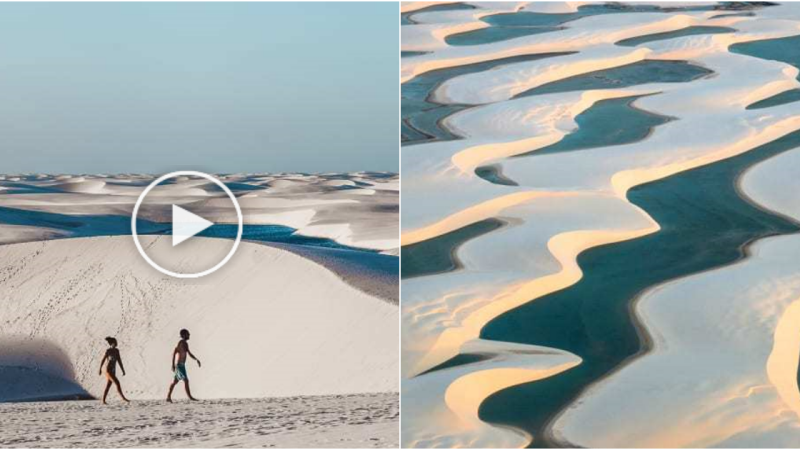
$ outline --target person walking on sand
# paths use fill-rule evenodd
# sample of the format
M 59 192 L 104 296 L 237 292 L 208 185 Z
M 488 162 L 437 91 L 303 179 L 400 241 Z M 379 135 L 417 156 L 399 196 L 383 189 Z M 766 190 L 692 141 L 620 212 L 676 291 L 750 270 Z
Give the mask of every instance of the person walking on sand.
M 174 374 L 174 378 L 169 387 L 167 398 L 167 402 L 172 402 L 171 396 L 174 388 L 180 381 L 184 381 L 185 390 L 189 399 L 193 401 L 197 400 L 191 394 L 189 381 L 185 365 L 187 355 L 196 361 L 199 367 L 201 367 L 201 361 L 193 355 L 189 349 L 188 342 L 190 335 L 189 330 L 183 329 L 179 331 L 181 339 L 174 350 L 172 356 L 172 370 Z M 175 359 L 176 354 L 178 357 L 177 365 Z
M 125 402 L 130 402 L 123 393 L 121 387 L 120 382 L 116 375 L 116 367 L 118 363 L 124 377 L 125 375 L 125 371 L 119 350 L 117 348 L 118 343 L 116 339 L 112 337 L 106 337 L 105 339 L 109 346 L 104 355 L 101 362 L 99 374 L 102 375 L 104 364 L 107 382 L 103 396 L 102 403 L 106 404 L 107 396 L 111 387 L 112 383 L 116 385 L 116 389 L 120 396 Z M 105 365 L 106 361 L 108 361 L 107 365 Z

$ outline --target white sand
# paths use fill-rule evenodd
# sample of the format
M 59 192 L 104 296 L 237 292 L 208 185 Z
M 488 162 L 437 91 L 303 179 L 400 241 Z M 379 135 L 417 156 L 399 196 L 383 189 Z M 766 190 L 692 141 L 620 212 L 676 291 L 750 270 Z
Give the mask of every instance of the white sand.
M 163 398 L 171 376 L 168 360 L 182 327 L 193 331 L 192 348 L 205 364 L 201 368 L 188 364 L 193 390 L 199 398 L 244 398 L 396 391 L 397 387 L 397 306 L 363 293 L 316 263 L 286 251 L 260 244 L 243 243 L 229 263 L 216 273 L 198 280 L 176 280 L 157 273 L 140 258 L 129 236 L 70 239 L 0 246 L 0 312 L 2 331 L 0 347 L 16 348 L 28 342 L 27 350 L 10 354 L 0 353 L 0 366 L 38 367 L 43 373 L 72 381 L 94 396 L 101 395 L 105 379 L 97 375 L 106 336 L 117 336 L 128 374 L 123 380 L 126 393 L 133 399 Z M 198 257 L 229 245 L 228 240 L 195 238 L 201 245 L 187 248 Z M 157 253 L 170 246 L 169 239 L 143 237 L 143 245 Z M 27 399 L 55 393 L 26 392 Z M 46 364 L 53 359 L 65 361 L 56 366 Z M 184 253 L 179 256 L 191 259 L 193 255 Z
M 741 187 L 743 193 L 757 204 L 775 213 L 787 216 L 796 221 L 800 221 L 800 204 L 797 200 L 797 194 L 800 187 L 800 179 L 797 175 L 796 168 L 800 166 L 800 153 L 796 150 L 791 150 L 780 154 L 761 163 L 748 170 L 742 178 Z
M 403 245 L 422 241 L 490 217 L 511 218 L 514 226 L 488 234 L 460 247 L 458 254 L 464 271 L 403 281 L 403 377 L 412 377 L 447 360 L 472 344 L 487 321 L 521 304 L 576 282 L 581 277 L 574 258 L 583 249 L 656 231 L 658 227 L 646 214 L 626 201 L 625 194 L 630 187 L 741 153 L 800 128 L 796 104 L 746 111 L 744 106 L 797 86 L 797 70 L 785 64 L 731 53 L 726 48 L 735 43 L 800 34 L 800 8 L 789 5 L 758 10 L 757 16 L 710 19 L 717 11 L 670 14 L 612 14 L 571 21 L 565 30 L 483 45 L 450 47 L 444 43 L 445 30 L 475 21 L 482 11 L 471 11 L 469 20 L 462 10 L 420 14 L 414 18 L 426 23 L 403 27 L 403 50 L 424 50 L 432 53 L 402 60 L 403 80 L 433 69 L 530 53 L 580 51 L 574 55 L 503 66 L 492 71 L 457 77 L 436 92 L 436 100 L 482 104 L 449 117 L 444 123 L 466 139 L 410 146 L 403 149 Z M 601 99 L 656 93 L 635 101 L 638 108 L 678 119 L 658 127 L 645 141 L 626 145 L 519 159 L 505 158 L 547 146 L 577 127 L 574 117 Z M 438 444 L 471 446 L 473 442 L 524 445 L 519 431 L 450 420 L 449 416 L 471 415 L 480 401 L 463 404 L 447 400 L 435 372 L 403 381 L 438 399 L 439 403 L 406 418 L 402 445 L 419 445 L 434 436 Z M 509 100 L 512 95 L 553 80 L 645 59 L 687 60 L 712 70 L 715 75 L 687 83 L 660 83 L 608 90 L 552 94 Z M 612 44 L 622 39 L 700 24 L 736 27 L 738 33 L 689 36 L 622 49 Z M 608 437 L 620 428 L 582 428 L 578 420 L 558 437 L 582 445 L 633 446 Z M 496 163 L 505 175 L 521 184 L 517 187 L 493 185 L 473 175 L 476 166 Z M 525 371 L 541 357 L 532 352 L 517 362 L 516 384 L 541 377 Z M 466 372 L 447 382 L 454 385 L 494 366 L 493 359 L 461 367 Z M 608 404 L 580 416 L 586 423 L 609 421 Z M 736 424 L 707 428 L 723 443 L 725 434 L 743 430 Z M 680 419 L 684 411 L 661 410 L 660 414 Z M 741 333 L 764 333 L 760 323 Z M 583 199 L 579 206 L 566 204 L 564 198 Z M 667 446 L 701 442 L 666 440 Z M 767 408 L 753 414 L 776 414 Z M 765 423 L 753 420 L 753 429 Z
M 3 425 L 0 429 L 0 446 L 7 448 L 55 448 L 188 447 L 212 448 L 231 447 L 257 448 L 261 447 L 304 448 L 313 447 L 336 448 L 396 448 L 398 444 L 398 398 L 396 393 L 340 396 L 294 397 L 265 399 L 215 400 L 196 403 L 181 402 L 173 404 L 153 401 L 135 401 L 129 405 L 118 403 L 105 406 L 96 401 L 0 404 Z
M 0 244 L 5 244 L 44 240 L 65 236 L 67 233 L 57 229 L 42 227 L 18 225 L 0 224 Z
M 556 422 L 553 432 L 557 439 L 582 447 L 760 447 L 764 448 L 793 447 L 800 437 L 800 394 L 797 389 L 798 355 L 800 351 L 800 262 L 796 259 L 800 248 L 800 237 L 795 235 L 763 240 L 755 244 L 751 257 L 735 265 L 685 278 L 653 289 L 637 303 L 637 313 L 655 340 L 655 348 L 584 394 L 578 403 Z
M 489 211 L 486 216 L 499 217 L 510 225 L 465 243 L 458 250 L 458 257 L 465 269 L 439 275 L 403 280 L 402 325 L 403 376 L 409 377 L 419 374 L 458 354 L 463 346 L 477 338 L 483 325 L 493 317 L 523 304 L 531 299 L 566 287 L 580 279 L 582 272 L 575 262 L 578 253 L 587 246 L 616 241 L 657 229 L 653 222 L 618 197 L 587 194 L 533 197 L 502 209 L 500 213 Z M 591 226 L 593 231 L 583 231 Z
M 427 375 L 406 380 L 402 382 L 403 416 L 401 443 L 405 447 L 440 448 L 456 448 L 465 444 L 471 447 L 513 448 L 526 445 L 532 438 L 526 433 L 485 423 L 478 418 L 478 408 L 483 399 L 489 394 L 517 384 L 522 380 L 527 381 L 545 378 L 559 373 L 580 363 L 580 358 L 569 353 L 542 347 L 478 340 L 473 340 L 463 347 L 463 351 L 487 358 L 478 362 L 435 371 Z M 460 429 L 458 436 L 451 433 L 451 429 Z M 433 420 L 418 420 L 422 416 Z
M 289 251 L 321 265 L 338 276 L 345 282 L 367 294 L 390 302 L 396 305 L 399 303 L 399 261 L 391 255 L 372 253 L 366 253 L 330 248 L 311 248 L 299 245 L 283 244 L 270 244 L 271 246 Z
M 0 404 L 0 447 L 398 447 L 398 309 L 397 256 L 286 244 L 243 242 L 231 261 L 216 273 L 198 280 L 178 280 L 161 275 L 141 260 L 130 236 L 56 239 L 70 236 L 69 232 L 43 227 L 0 224 L 0 244 L 0 264 L 0 401 L 61 400 L 44 403 Z M 397 175 L 359 172 L 351 174 L 304 175 L 300 174 L 231 175 L 223 177 L 240 200 L 247 224 L 284 224 L 301 230 L 303 234 L 328 237 L 350 245 L 397 253 L 399 181 Z M 0 206 L 67 215 L 78 224 L 84 215 L 130 215 L 135 200 L 154 177 L 135 175 L 40 175 L 4 177 L 18 179 L 0 192 Z M 189 205 L 196 213 L 227 223 L 234 213 L 224 194 L 204 180 L 185 179 L 154 189 L 141 215 L 155 221 L 169 221 L 171 204 Z M 232 240 L 195 238 L 173 249 L 167 237 L 142 236 L 142 242 L 152 259 L 183 272 L 207 267 L 229 251 Z M 192 330 L 191 348 L 204 364 L 200 369 L 190 360 L 188 367 L 194 394 L 202 403 L 167 405 L 162 400 L 172 376 L 168 361 L 182 327 Z M 64 399 L 102 396 L 105 380 L 98 371 L 107 336 L 117 336 L 127 374 L 121 377 L 124 392 L 135 402 L 123 406 L 112 389 L 109 408 L 96 401 L 71 402 Z M 185 395 L 180 385 L 173 396 L 180 401 Z
M 741 263 L 676 281 L 653 290 L 637 304 L 637 312 L 656 339 L 654 351 L 632 363 L 584 396 L 580 406 L 567 411 L 555 425 L 554 433 L 561 439 L 580 446 L 737 447 L 791 447 L 800 437 L 800 394 L 797 389 L 798 355 L 800 351 L 800 268 L 796 256 L 800 246 L 800 237 L 794 235 L 767 239 L 751 248 L 752 256 Z M 800 161 L 800 150 L 791 150 L 756 165 L 742 177 L 741 189 L 752 201 L 777 213 L 798 220 L 800 213 L 794 194 L 800 186 L 795 173 Z M 613 417 L 600 413 L 609 403 L 619 406 Z M 623 428 L 627 433 L 614 432 Z

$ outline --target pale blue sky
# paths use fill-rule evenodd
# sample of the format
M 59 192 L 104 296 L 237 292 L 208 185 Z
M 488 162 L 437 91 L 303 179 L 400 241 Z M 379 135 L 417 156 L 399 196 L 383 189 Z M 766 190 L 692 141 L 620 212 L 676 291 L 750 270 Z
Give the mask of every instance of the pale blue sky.
M 57 173 L 139 172 L 158 173 L 182 169 L 229 172 L 398 170 L 399 116 L 398 58 L 399 38 L 398 5 L 389 3 L 0 3 L 0 173 L 38 172 Z

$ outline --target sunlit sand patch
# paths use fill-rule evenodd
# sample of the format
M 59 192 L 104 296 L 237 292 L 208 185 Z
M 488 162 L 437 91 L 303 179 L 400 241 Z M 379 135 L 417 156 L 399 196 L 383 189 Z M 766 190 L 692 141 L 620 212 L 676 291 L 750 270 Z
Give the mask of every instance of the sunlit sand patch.
M 401 414 L 402 418 L 401 443 L 404 447 L 438 447 L 449 448 L 462 446 L 479 447 L 504 447 L 508 448 L 524 446 L 531 438 L 524 432 L 491 425 L 478 419 L 478 409 L 481 399 L 493 391 L 519 383 L 548 377 L 569 369 L 580 363 L 580 359 L 574 355 L 542 347 L 475 340 L 465 344 L 464 351 L 483 355 L 483 359 L 470 364 L 435 371 L 421 377 L 404 380 L 402 384 L 402 393 L 404 404 Z M 428 420 L 416 420 L 421 416 Z

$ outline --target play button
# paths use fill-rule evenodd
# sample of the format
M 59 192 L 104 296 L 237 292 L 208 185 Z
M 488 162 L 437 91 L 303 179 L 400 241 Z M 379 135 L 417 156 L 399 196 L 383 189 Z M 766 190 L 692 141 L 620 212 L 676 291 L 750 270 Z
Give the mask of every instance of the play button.
M 172 243 L 173 247 L 178 245 L 215 224 L 195 214 L 194 214 L 179 206 L 172 204 Z
M 240 245 L 243 229 L 243 220 L 241 210 L 236 198 L 227 186 L 212 175 L 194 171 L 179 171 L 163 175 L 148 185 L 139 197 L 134 207 L 131 219 L 132 236 L 138 251 L 148 264 L 163 274 L 178 278 L 199 278 L 212 273 L 219 269 L 229 261 Z M 222 190 L 231 202 L 236 214 L 237 232 L 229 251 L 218 255 L 221 239 L 198 238 L 189 240 L 216 223 L 201 216 L 203 212 L 196 209 L 192 212 L 188 210 L 211 201 L 219 202 L 222 197 L 218 190 L 210 190 L 197 186 L 207 186 L 212 183 Z M 159 237 L 146 236 L 148 252 L 142 244 L 137 228 L 140 210 L 145 199 L 155 188 L 160 186 L 159 198 L 168 198 L 167 205 L 171 205 L 171 246 L 165 247 L 159 243 Z M 157 205 L 149 205 L 148 219 L 162 223 L 164 214 L 159 212 L 167 206 L 157 201 Z M 187 273 L 180 270 L 202 264 L 204 268 L 211 264 L 205 265 L 210 258 L 218 262 L 212 267 Z M 229 208 L 223 211 L 223 223 L 230 224 L 233 218 Z M 182 194 L 189 196 L 183 203 L 174 198 Z M 164 268 L 163 261 L 172 262 L 175 267 Z M 158 263 L 147 252 L 153 253 L 162 264 Z M 184 242 L 198 240 L 196 244 L 187 243 L 179 247 Z M 164 183 L 171 178 L 176 180 L 170 183 Z M 155 213 L 157 219 L 150 219 Z M 214 217 L 219 219 L 219 212 Z M 180 202 L 183 206 L 175 204 Z

